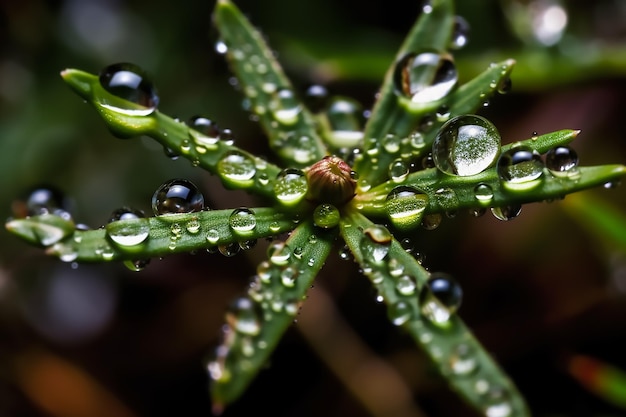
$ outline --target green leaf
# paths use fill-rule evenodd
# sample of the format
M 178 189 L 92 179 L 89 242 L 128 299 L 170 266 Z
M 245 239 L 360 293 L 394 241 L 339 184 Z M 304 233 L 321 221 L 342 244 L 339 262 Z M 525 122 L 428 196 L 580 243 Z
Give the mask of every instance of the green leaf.
M 406 252 L 395 238 L 385 240 L 380 228 L 359 213 L 351 212 L 340 223 L 342 236 L 361 267 L 387 305 L 389 318 L 395 324 L 403 327 L 430 358 L 440 373 L 457 392 L 472 406 L 480 412 L 492 415 L 528 416 L 529 412 L 523 398 L 510 380 L 466 327 L 457 315 L 453 314 L 444 320 L 433 320 L 427 309 L 430 302 L 423 303 L 428 280 L 432 275 Z
M 227 0 L 219 0 L 214 11 L 214 20 L 222 40 L 227 48 L 227 55 L 233 71 L 237 76 L 243 92 L 250 103 L 251 110 L 255 113 L 268 136 L 270 145 L 277 153 L 287 167 L 303 168 L 323 158 L 327 153 L 317 132 L 312 114 L 300 102 L 294 89 L 259 32 L 255 30 L 234 4 Z
M 358 195 L 352 203 L 365 214 L 382 217 L 388 215 L 387 197 L 398 186 L 412 187 L 419 194 L 426 194 L 423 198 L 427 203 L 423 209 L 424 214 L 441 213 L 463 209 L 477 209 L 489 207 L 504 207 L 512 205 L 558 199 L 572 193 L 601 185 L 616 180 L 626 175 L 626 167 L 622 165 L 605 165 L 601 166 L 581 167 L 573 168 L 569 174 L 555 175 L 545 168 L 537 179 L 514 184 L 501 180 L 496 165 L 478 174 L 469 176 L 460 176 L 448 175 L 435 168 L 427 169 L 410 174 L 405 181 L 398 183 L 390 181 L 373 188 L 369 192 Z M 573 130 L 562 130 L 501 147 L 501 153 L 506 152 L 514 147 L 526 147 L 539 153 L 544 153 L 556 146 L 567 144 L 576 137 L 579 131 Z
M 106 91 L 100 84 L 98 76 L 76 69 L 67 69 L 62 72 L 63 78 L 73 90 L 95 107 L 111 132 L 118 137 L 127 138 L 146 135 L 161 143 L 164 147 L 189 160 L 195 165 L 201 167 L 218 176 L 226 188 L 239 188 L 275 200 L 274 184 L 281 168 L 264 160 L 217 137 L 210 137 L 156 110 L 148 115 L 131 115 L 115 111 L 110 105 L 104 106 L 102 102 L 110 103 L 123 100 Z
M 234 210 L 216 210 L 193 213 L 171 214 L 147 218 L 121 220 L 109 223 L 104 228 L 84 231 L 76 230 L 73 223 L 69 224 L 59 216 L 47 215 L 14 220 L 6 224 L 8 230 L 27 240 L 40 239 L 34 243 L 46 244 L 48 254 L 57 256 L 66 261 L 99 262 L 155 258 L 175 253 L 187 252 L 271 236 L 290 231 L 295 227 L 294 219 L 271 208 L 253 208 L 256 225 L 253 229 L 240 232 L 230 226 L 229 220 Z M 41 239 L 44 232 L 48 233 L 54 227 L 54 241 Z
M 268 359 L 283 334 L 293 321 L 315 276 L 323 265 L 333 245 L 336 235 L 336 231 L 317 229 L 310 221 L 301 224 L 295 229 L 286 242 L 273 241 L 268 248 L 268 260 L 260 264 L 253 282 L 246 296 L 236 300 L 227 313 L 222 343 L 217 349 L 215 358 L 207 366 L 213 381 L 211 391 L 216 411 L 220 411 L 225 406 L 238 398 Z

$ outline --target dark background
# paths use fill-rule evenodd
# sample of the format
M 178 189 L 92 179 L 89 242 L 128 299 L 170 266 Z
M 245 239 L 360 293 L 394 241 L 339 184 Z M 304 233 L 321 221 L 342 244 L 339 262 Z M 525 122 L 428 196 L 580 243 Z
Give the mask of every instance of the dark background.
M 161 97 L 160 111 L 184 119 L 200 113 L 233 130 L 238 146 L 267 155 L 262 133 L 241 107 L 241 95 L 230 86 L 227 65 L 213 49 L 217 36 L 209 21 L 214 3 L 188 0 L 169 2 L 96 0 L 4 2 L 0 0 L 0 217 L 11 217 L 11 203 L 33 186 L 44 183 L 57 186 L 70 197 L 75 221 L 99 228 L 114 209 L 127 204 L 147 211 L 155 188 L 170 177 L 187 177 L 201 187 L 212 209 L 255 204 L 246 193 L 224 192 L 216 179 L 183 160 L 168 160 L 160 147 L 143 138 L 124 141 L 113 138 L 97 115 L 67 88 L 58 75 L 66 66 L 96 72 L 111 62 L 135 62 L 151 74 Z M 141 273 L 132 273 L 120 265 L 69 265 L 50 258 L 2 230 L 0 234 L 0 416 L 207 416 L 212 414 L 203 362 L 216 343 L 228 301 L 243 291 L 263 253 L 264 241 L 248 254 L 231 258 L 203 253 L 156 259 Z M 488 215 L 476 219 L 463 213 L 444 221 L 436 231 L 418 231 L 412 241 L 429 269 L 450 272 L 463 284 L 465 296 L 460 315 L 516 382 L 536 416 L 620 416 L 626 413 L 582 388 L 566 371 L 571 354 L 585 354 L 626 370 L 626 248 L 595 232 L 596 226 L 576 216 L 568 200 L 524 206 L 521 217 L 505 224 Z M 238 403 L 223 414 L 229 416 L 269 413 L 280 416 L 474 415 L 446 387 L 408 337 L 388 323 L 383 306 L 376 303 L 368 281 L 357 273 L 356 266 L 333 255 L 313 288 L 295 324 L 285 336 L 271 360 Z M 561 42 L 548 46 L 514 30 L 505 12 L 521 4 L 526 11 L 541 1 L 460 1 L 459 12 L 471 23 L 470 45 L 455 53 L 462 82 L 469 79 L 493 61 L 510 57 L 517 59 L 511 94 L 495 97 L 482 113 L 496 124 L 505 143 L 564 128 L 583 129 L 574 145 L 583 165 L 626 162 L 624 139 L 626 76 L 626 8 L 620 0 L 565 2 L 569 22 Z M 369 108 L 386 69 L 421 8 L 418 1 L 302 1 L 238 1 L 240 8 L 264 32 L 299 92 L 313 83 L 323 83 L 331 93 L 353 96 Z M 316 329 L 333 329 L 372 364 L 385 364 L 361 369 L 352 394 L 341 376 L 331 373 L 328 363 L 346 353 L 329 354 L 315 344 Z M 379 411 L 368 409 L 355 398 L 387 387 L 389 372 L 415 400 L 402 412 L 384 414 L 389 401 L 382 399 Z M 611 202 L 623 215 L 624 188 L 586 191 L 583 198 Z

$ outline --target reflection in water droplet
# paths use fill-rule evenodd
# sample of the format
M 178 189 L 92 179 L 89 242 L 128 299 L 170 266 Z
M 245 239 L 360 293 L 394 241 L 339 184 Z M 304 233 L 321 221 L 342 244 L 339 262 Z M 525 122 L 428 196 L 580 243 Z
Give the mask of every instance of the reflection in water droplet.
M 542 178 L 544 165 L 539 154 L 528 147 L 522 146 L 518 146 L 510 149 L 502 154 L 498 160 L 497 169 L 500 178 L 503 184 L 507 189 L 514 190 L 526 190 L 535 187 L 540 184 Z
M 121 246 L 126 247 L 130 247 L 138 245 L 142 243 L 148 238 L 150 230 L 149 220 L 145 218 L 143 212 L 126 207 L 124 207 L 114 211 L 109 222 L 106 226 L 107 235 L 112 241 Z M 128 220 L 134 220 L 131 222 L 125 222 Z M 122 224 L 117 222 L 122 220 Z
M 457 71 L 451 56 L 447 54 L 441 54 L 435 51 L 425 51 L 420 53 L 409 53 L 399 60 L 394 71 L 394 82 L 397 94 L 409 98 L 412 102 L 419 103 L 427 103 L 439 100 L 446 96 L 454 87 L 457 82 Z
M 388 229 L 381 225 L 372 225 L 364 230 L 364 235 L 361 241 L 361 250 L 363 253 L 363 257 L 368 260 L 375 263 L 381 263 L 387 257 L 392 240 L 392 236 Z
M 255 214 L 252 209 L 246 208 L 239 208 L 234 210 L 229 217 L 229 226 L 235 233 L 244 235 L 248 234 L 254 230 L 257 224 Z
M 445 123 L 439 131 L 433 143 L 432 155 L 437 168 L 448 175 L 468 176 L 478 174 L 491 166 L 499 155 L 501 142 L 499 133 L 493 124 L 483 117 L 472 115 L 462 115 L 454 118 Z
M 114 97 L 98 96 L 99 104 L 110 110 L 127 115 L 136 116 L 145 116 L 150 114 L 156 110 L 159 100 L 156 90 L 142 69 L 133 64 L 127 63 L 120 63 L 111 65 L 103 69 L 99 76 L 100 85 L 109 93 Z
M 152 207 L 155 215 L 160 215 L 174 213 L 186 213 L 203 211 L 204 205 L 204 198 L 202 194 L 196 186 L 192 182 L 185 179 L 172 179 L 162 184 L 155 192 L 152 198 Z
M 486 206 L 490 204 L 493 199 L 493 191 L 491 187 L 486 184 L 482 183 L 477 185 L 474 189 L 474 194 L 476 199 L 481 205 Z
M 571 170 L 572 170 L 578 166 L 578 155 L 573 149 L 567 146 L 558 146 L 551 149 L 545 155 L 546 166 L 553 175 L 561 177 L 568 177 Z
M 398 186 L 389 193 L 385 202 L 385 208 L 392 224 L 399 229 L 404 230 L 409 230 L 419 225 L 425 210 L 428 205 L 428 196 L 412 187 L 406 186 Z
M 442 326 L 448 325 L 450 319 L 460 306 L 462 298 L 462 290 L 459 284 L 449 275 L 440 273 L 433 273 L 427 281 L 424 287 L 420 293 L 420 300 L 421 310 L 425 317 L 429 319 L 432 323 Z

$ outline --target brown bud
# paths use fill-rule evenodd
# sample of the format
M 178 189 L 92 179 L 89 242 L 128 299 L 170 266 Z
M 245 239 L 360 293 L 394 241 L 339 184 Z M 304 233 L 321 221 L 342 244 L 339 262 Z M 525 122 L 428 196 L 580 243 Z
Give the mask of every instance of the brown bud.
M 310 167 L 306 173 L 308 181 L 308 199 L 317 203 L 329 203 L 335 205 L 341 205 L 351 200 L 355 196 L 356 183 L 353 172 L 350 166 L 340 158 L 335 156 L 327 156 Z

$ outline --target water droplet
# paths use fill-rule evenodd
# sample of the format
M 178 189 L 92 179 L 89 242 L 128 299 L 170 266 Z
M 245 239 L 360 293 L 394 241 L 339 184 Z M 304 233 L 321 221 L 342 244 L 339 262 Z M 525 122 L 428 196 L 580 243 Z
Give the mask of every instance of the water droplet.
M 286 266 L 280 273 L 280 278 L 282 285 L 289 288 L 294 287 L 296 282 L 296 278 L 298 273 L 297 269 L 291 266 Z
M 363 125 L 362 106 L 355 100 L 342 97 L 336 97 L 330 103 L 326 111 L 329 124 L 330 125 L 333 139 L 333 145 L 340 147 L 352 148 L 360 145 L 363 138 L 363 133 L 362 129 Z
M 521 204 L 512 204 L 505 206 L 499 207 L 495 207 L 491 208 L 492 215 L 498 219 L 504 221 L 508 221 L 513 219 L 519 216 L 521 212 Z
M 364 235 L 361 241 L 361 250 L 363 253 L 363 257 L 368 260 L 375 263 L 381 263 L 388 255 L 392 240 L 392 236 L 388 229 L 381 225 L 371 225 L 363 231 Z
M 194 217 L 188 221 L 186 225 L 186 229 L 189 233 L 194 234 L 198 233 L 200 231 L 201 225 L 197 217 Z
M 484 399 L 487 404 L 485 411 L 485 417 L 510 417 L 513 413 L 512 406 L 509 399 L 509 395 L 503 388 L 496 386 L 491 386 L 484 395 Z
M 226 44 L 223 40 L 218 40 L 215 44 L 214 48 L 217 53 L 221 55 L 223 55 L 227 53 L 228 52 L 228 48 Z
M 401 276 L 404 272 L 405 270 L 405 266 L 402 262 L 397 259 L 399 258 L 392 258 L 387 261 L 388 270 L 389 274 L 392 276 L 397 277 Z
M 16 217 L 21 218 L 29 216 L 48 214 L 58 214 L 64 217 L 61 212 L 68 213 L 68 202 L 64 194 L 57 188 L 50 186 L 40 186 L 34 188 L 29 191 L 28 195 L 24 201 L 16 201 L 13 205 L 13 210 Z
M 303 171 L 298 169 L 289 168 L 280 172 L 277 177 L 274 187 L 274 191 L 277 199 L 282 203 L 286 205 L 294 205 L 301 201 L 307 193 L 308 185 L 306 177 Z
M 425 147 L 426 143 L 425 139 L 422 133 L 418 131 L 413 131 L 409 136 L 409 142 L 412 148 L 419 151 Z
M 287 264 L 291 256 L 291 249 L 283 242 L 279 241 L 275 241 L 268 246 L 267 253 L 269 259 L 272 264 L 282 266 Z
M 337 226 L 339 222 L 340 218 L 340 213 L 338 209 L 333 205 L 329 204 L 319 204 L 315 209 L 313 215 L 314 224 L 318 227 L 326 229 L 329 229 Z
M 456 85 L 458 78 L 457 71 L 451 55 L 445 54 L 441 54 L 435 51 L 425 51 L 420 53 L 410 53 L 401 58 L 396 65 L 394 76 L 394 80 L 396 91 L 399 95 L 409 98 L 412 102 L 419 103 L 427 103 L 439 100 L 446 96 Z
M 241 249 L 238 243 L 236 242 L 226 244 L 218 246 L 218 250 L 223 256 L 230 257 L 234 256 L 239 253 Z
M 386 134 L 382 141 L 382 145 L 386 152 L 393 154 L 399 152 L 401 143 L 401 137 L 397 135 L 393 134 Z
M 469 344 L 462 343 L 454 347 L 449 357 L 448 361 L 451 372 L 455 375 L 460 376 L 470 375 L 478 369 L 478 364 L 474 350 Z
M 459 284 L 449 275 L 440 273 L 431 274 L 420 294 L 420 300 L 421 310 L 425 317 L 429 319 L 432 323 L 442 326 L 448 325 L 450 319 L 460 306 L 462 298 L 462 290 Z
M 127 63 L 120 63 L 111 65 L 103 69 L 99 76 L 100 83 L 105 90 L 113 96 L 98 96 L 99 104 L 110 110 L 127 115 L 134 116 L 145 116 L 151 114 L 156 110 L 159 100 L 157 93 L 155 88 L 142 69 L 133 64 Z
M 209 243 L 214 244 L 218 242 L 220 235 L 219 237 L 219 232 L 215 229 L 211 229 L 207 232 L 206 239 Z
M 284 88 L 279 90 L 274 93 L 270 102 L 269 107 L 276 120 L 280 123 L 286 125 L 292 125 L 296 123 L 301 109 L 300 105 L 292 90 Z
M 492 188 L 488 185 L 483 183 L 479 183 L 474 189 L 474 194 L 476 199 L 481 205 L 486 206 L 490 205 L 490 204 L 493 199 L 493 192 Z
M 388 306 L 388 315 L 394 325 L 399 326 L 404 324 L 411 318 L 412 314 L 411 306 L 409 303 L 402 301 L 397 302 L 393 303 Z
M 206 117 L 198 116 L 194 116 L 188 121 L 189 126 L 193 129 L 190 133 L 190 135 L 195 144 L 205 149 L 209 149 L 214 150 L 218 147 L 220 131 L 216 123 Z
M 442 215 L 439 213 L 432 213 L 423 216 L 421 224 L 422 227 L 427 230 L 433 230 L 437 228 L 438 228 L 441 223 L 442 219 Z
M 314 113 L 318 113 L 322 111 L 326 106 L 328 95 L 328 91 L 324 86 L 315 84 L 317 85 L 312 85 L 306 90 L 305 97 L 305 102 L 308 108 Z
M 397 228 L 401 230 L 409 230 L 419 225 L 425 210 L 428 205 L 428 196 L 412 187 L 406 186 L 398 186 L 389 193 L 385 202 L 385 207 L 388 216 L 392 224 Z
M 502 154 L 498 160 L 497 169 L 500 178 L 507 189 L 514 190 L 526 190 L 535 187 L 541 182 L 544 166 L 539 154 L 528 147 L 522 146 L 518 146 L 510 149 Z
M 229 217 L 229 225 L 232 230 L 236 233 L 240 235 L 245 235 L 251 233 L 255 229 L 256 225 L 256 218 L 255 214 L 252 209 L 246 208 L 239 208 L 234 210 Z
M 144 215 L 141 211 L 126 207 L 123 207 L 114 211 L 111 216 L 110 220 L 106 227 L 107 236 L 118 245 L 125 247 L 132 247 L 141 244 L 148 238 L 150 230 L 149 220 Z M 132 220 L 132 222 L 125 222 L 128 220 Z
M 468 37 L 470 30 L 470 26 L 468 22 L 461 16 L 456 15 L 454 21 L 453 32 L 451 41 L 450 46 L 451 49 L 461 49 L 466 45 L 468 41 Z
M 128 269 L 134 272 L 138 272 L 141 271 L 146 268 L 150 261 L 150 259 L 138 259 L 134 260 L 125 260 L 123 263 Z
M 152 198 L 152 208 L 155 215 L 160 215 L 174 213 L 186 213 L 203 211 L 204 205 L 204 198 L 202 194 L 196 186 L 192 182 L 185 179 L 173 179 L 163 183 L 155 192 Z
M 351 252 L 348 246 L 346 245 L 344 245 L 339 251 L 339 256 L 341 260 L 350 260 L 351 258 Z
M 439 189 L 435 191 L 434 195 L 434 199 L 441 209 L 445 210 L 447 215 L 450 217 L 454 217 L 455 210 L 459 203 L 458 198 L 454 190 L 450 188 L 445 187 Z
M 578 166 L 578 155 L 572 148 L 565 146 L 559 146 L 549 150 L 545 155 L 546 166 L 554 176 L 565 177 L 569 176 L 570 171 Z
M 451 113 L 449 107 L 445 105 L 442 105 L 437 108 L 435 115 L 437 121 L 442 123 L 448 121 L 451 115 Z
M 222 179 L 230 183 L 233 183 L 240 186 L 248 186 L 253 185 L 254 181 L 253 179 L 256 173 L 256 166 L 252 158 L 238 151 L 230 151 L 224 155 L 217 165 L 218 172 Z
M 251 336 L 257 336 L 261 330 L 260 314 L 260 306 L 249 298 L 245 297 L 237 297 L 229 306 L 226 316 L 226 322 L 235 330 L 240 333 Z
M 390 163 L 388 170 L 388 173 L 391 180 L 396 183 L 400 183 L 404 181 L 408 177 L 409 171 L 409 166 L 404 160 L 399 158 Z
M 409 296 L 415 294 L 416 288 L 416 283 L 415 278 L 410 275 L 401 275 L 397 280 L 396 285 L 396 289 L 398 293 L 404 296 Z
M 498 83 L 496 87 L 496 91 L 500 94 L 505 94 L 509 93 L 512 89 L 512 82 L 510 77 L 508 76 L 504 76 Z
M 478 174 L 494 164 L 499 154 L 501 142 L 499 133 L 493 124 L 483 117 L 472 115 L 463 115 L 455 117 L 444 124 L 439 131 L 433 143 L 432 153 L 435 165 L 441 171 L 450 175 L 469 176 Z

